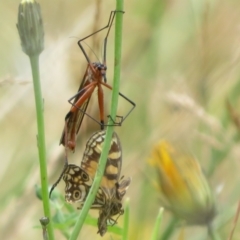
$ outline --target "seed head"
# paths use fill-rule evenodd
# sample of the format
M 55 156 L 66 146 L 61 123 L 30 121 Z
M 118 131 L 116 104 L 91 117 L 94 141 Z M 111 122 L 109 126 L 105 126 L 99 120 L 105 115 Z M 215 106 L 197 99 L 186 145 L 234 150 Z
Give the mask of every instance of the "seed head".
M 18 20 L 17 27 L 21 41 L 22 50 L 29 56 L 39 55 L 42 51 L 44 47 L 44 36 L 43 23 L 41 13 L 40 5 L 34 0 L 22 0 L 19 6 L 18 15 Z

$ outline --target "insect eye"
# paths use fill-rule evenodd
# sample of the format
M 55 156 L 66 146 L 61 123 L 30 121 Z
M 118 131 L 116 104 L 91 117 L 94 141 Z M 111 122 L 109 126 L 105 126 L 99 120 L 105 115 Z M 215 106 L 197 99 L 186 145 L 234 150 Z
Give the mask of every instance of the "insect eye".
M 81 196 L 81 194 L 79 190 L 75 190 L 73 194 L 73 196 L 74 200 L 78 200 Z

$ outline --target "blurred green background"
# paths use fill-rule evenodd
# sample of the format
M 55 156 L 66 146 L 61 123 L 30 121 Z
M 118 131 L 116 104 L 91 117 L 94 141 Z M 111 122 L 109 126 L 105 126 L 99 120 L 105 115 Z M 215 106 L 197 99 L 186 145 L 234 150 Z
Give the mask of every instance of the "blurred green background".
M 151 183 L 156 180 L 149 174 L 146 161 L 154 144 L 160 139 L 164 138 L 180 142 L 190 149 L 198 159 L 206 174 L 215 195 L 219 213 L 215 220 L 221 238 L 225 240 L 229 236 L 240 193 L 239 183 L 240 155 L 239 130 L 234 124 L 226 108 L 226 98 L 230 101 L 234 110 L 240 112 L 240 86 L 239 82 L 240 70 L 240 2 L 235 0 L 223 1 L 192 0 L 166 1 L 162 0 L 140 1 L 125 1 L 121 82 L 120 91 L 136 103 L 137 107 L 121 127 L 115 129 L 121 138 L 124 157 L 123 162 L 122 175 L 133 177 L 132 183 L 126 195 L 130 198 L 130 239 L 149 239 L 160 204 L 157 191 Z M 0 66 L 0 146 L 1 157 L 0 180 L 0 239 L 42 239 L 39 223 L 39 218 L 43 216 L 42 203 L 36 198 L 34 185 L 40 185 L 38 155 L 36 141 L 36 130 L 35 107 L 29 61 L 26 55 L 22 53 L 16 26 L 19 1 L 14 0 L 0 2 L 0 53 L 1 57 Z M 64 124 L 64 118 L 71 105 L 66 101 L 76 93 L 87 65 L 85 60 L 77 44 L 77 40 L 106 25 L 111 10 L 115 9 L 115 1 L 44 1 L 40 1 L 45 31 L 45 48 L 40 57 L 40 66 L 45 115 L 46 141 L 49 179 L 51 185 L 55 182 L 61 171 L 64 159 L 64 148 L 58 144 Z M 81 129 L 76 152 L 68 157 L 71 163 L 80 164 L 86 141 L 91 134 L 98 129 L 98 125 L 86 117 Z M 104 32 L 86 41 L 86 49 L 93 61 L 102 60 L 102 55 Z M 118 236 L 108 233 L 102 238 L 96 234 L 98 228 L 85 225 L 81 233 L 81 239 L 118 239 Z M 108 83 L 112 85 L 114 29 L 112 29 L 108 42 L 107 57 L 108 75 Z M 203 227 L 185 227 L 185 239 L 207 239 L 207 230 Z M 171 214 L 165 212 L 161 232 L 165 230 L 171 221 Z M 169 239 L 178 239 L 182 228 L 178 225 Z M 90 114 L 98 111 L 94 98 L 89 108 Z M 126 106 L 120 101 L 119 114 L 124 115 Z M 240 239 L 239 223 L 233 239 Z M 64 187 L 61 183 L 57 189 L 64 194 Z M 60 232 L 56 231 L 57 239 L 64 239 Z M 106 103 L 110 98 L 110 92 L 106 91 Z M 119 224 L 121 227 L 123 217 L 119 217 Z

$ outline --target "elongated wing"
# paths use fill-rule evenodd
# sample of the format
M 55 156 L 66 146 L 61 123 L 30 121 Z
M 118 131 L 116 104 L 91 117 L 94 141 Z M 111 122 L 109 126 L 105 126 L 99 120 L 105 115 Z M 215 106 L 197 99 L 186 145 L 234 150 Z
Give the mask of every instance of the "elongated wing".
M 115 132 L 114 132 L 112 136 L 111 144 L 105 169 L 103 177 L 100 186 L 103 193 L 99 190 L 99 195 L 105 195 L 105 198 L 111 198 L 115 195 L 116 189 L 115 191 L 116 185 L 120 176 L 122 163 L 122 155 L 121 144 L 119 138 Z M 98 165 L 101 153 L 102 153 L 103 145 L 105 138 L 106 132 L 104 129 L 103 131 L 99 131 L 93 134 L 87 142 L 86 147 L 81 164 L 81 168 L 85 170 L 93 180 L 95 175 Z
M 106 165 L 105 170 L 101 184 L 96 196 L 95 200 L 91 208 L 95 209 L 99 209 L 98 228 L 98 232 L 102 237 L 106 232 L 108 223 L 113 225 L 117 222 L 113 218 L 113 216 L 118 215 L 122 215 L 124 211 L 122 208 L 122 199 L 126 192 L 130 184 L 131 180 L 130 178 L 124 179 L 119 180 L 121 170 L 122 162 L 122 153 L 120 140 L 116 133 L 114 132 L 112 137 L 111 144 Z M 92 178 L 94 178 L 102 150 L 106 132 L 102 131 L 94 134 L 89 140 L 86 145 L 86 150 L 85 150 L 81 166 Z
M 80 107 L 79 105 L 77 110 L 74 106 L 76 106 L 75 105 L 85 92 L 86 87 L 91 83 L 92 79 L 91 79 L 93 74 L 91 73 L 91 69 L 88 64 L 87 70 L 84 75 L 83 79 L 77 92 L 69 101 L 72 105 L 72 106 L 65 118 L 66 129 L 67 135 L 67 139 L 65 136 L 65 125 L 64 127 L 61 138 L 60 139 L 60 146 L 61 144 L 65 146 L 66 146 L 65 141 L 67 141 L 67 147 L 68 147 L 72 150 L 76 149 L 75 148 L 76 142 L 76 137 L 78 133 L 84 117 L 86 111 L 90 100 L 91 96 L 87 99 L 84 102 Z

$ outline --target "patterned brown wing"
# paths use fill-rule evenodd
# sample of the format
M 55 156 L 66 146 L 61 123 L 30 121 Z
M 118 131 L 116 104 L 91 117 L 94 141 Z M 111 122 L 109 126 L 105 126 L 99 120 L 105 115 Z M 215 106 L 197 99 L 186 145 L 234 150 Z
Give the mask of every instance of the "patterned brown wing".
M 65 200 L 70 203 L 79 202 L 84 202 L 88 194 L 88 193 L 93 181 L 92 180 L 89 176 L 84 170 L 77 166 L 72 164 L 69 164 L 64 172 L 62 177 L 66 184 L 65 191 Z
M 126 192 L 130 184 L 131 180 L 130 178 L 126 179 L 122 179 L 119 181 L 121 171 L 122 161 L 122 153 L 120 139 L 114 131 L 112 138 L 109 152 L 104 174 L 97 195 L 93 204 L 91 208 L 99 209 L 98 229 L 98 233 L 103 236 L 107 230 L 108 222 L 112 225 L 116 224 L 117 221 L 113 219 L 113 216 L 118 215 L 117 218 L 124 213 L 122 206 L 122 199 Z M 102 151 L 103 145 L 105 139 L 106 131 L 101 131 L 94 134 L 89 140 L 86 145 L 86 150 L 85 150 L 81 166 L 89 175 L 93 179 L 95 175 L 98 166 L 98 162 Z
M 101 190 L 99 190 L 95 201 L 91 208 L 99 208 L 105 203 L 107 199 L 111 199 L 115 196 L 116 192 L 116 185 L 120 176 L 121 169 L 122 163 L 122 155 L 121 144 L 119 139 L 115 131 L 112 136 L 111 144 L 105 169 L 103 177 L 100 186 Z M 86 147 L 81 164 L 81 168 L 87 172 L 92 179 L 94 179 L 95 175 L 98 165 L 101 153 L 102 153 L 103 144 L 105 139 L 106 131 L 100 131 L 93 134 L 90 138 L 86 145 Z
M 119 180 L 121 170 L 122 158 L 122 153 L 120 141 L 116 133 L 114 132 L 112 137 L 111 144 L 105 169 L 101 183 L 94 202 L 91 207 L 93 209 L 99 209 L 98 232 L 102 237 L 107 230 L 108 222 L 112 225 L 117 224 L 117 218 L 124 213 L 122 206 L 122 199 L 126 192 L 126 191 L 130 184 L 131 180 L 130 178 L 124 179 L 122 178 Z M 100 156 L 102 151 L 103 145 L 105 139 L 106 131 L 100 131 L 93 134 L 87 142 L 83 157 L 81 164 L 81 168 L 75 165 L 68 165 L 68 166 L 63 175 L 63 179 L 66 183 L 65 194 L 66 201 L 71 203 L 76 202 L 80 203 L 79 207 L 81 210 L 91 186 L 96 173 Z M 115 221 L 112 217 L 118 215 Z
M 88 193 L 93 181 L 97 169 L 100 156 L 102 151 L 103 143 L 105 139 L 106 131 L 98 131 L 91 136 L 86 144 L 86 148 L 84 152 L 83 159 L 80 167 L 72 164 L 69 164 L 65 170 L 62 177 L 66 184 L 65 191 L 65 197 L 66 201 L 71 203 L 76 202 L 80 202 L 79 208 L 81 209 L 84 203 Z M 112 139 L 107 162 L 103 178 L 101 184 L 94 202 L 92 205 L 92 209 L 100 209 L 104 206 L 108 199 L 114 198 L 116 194 L 116 184 L 117 184 L 121 169 L 121 147 L 119 139 L 116 133 L 113 133 Z

